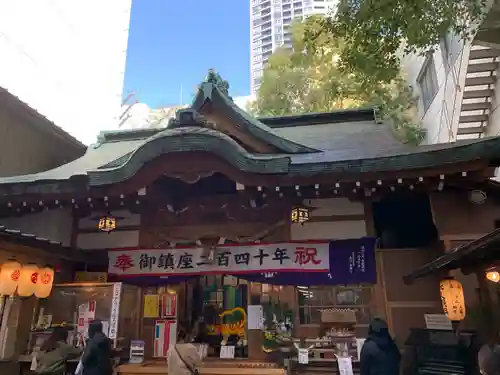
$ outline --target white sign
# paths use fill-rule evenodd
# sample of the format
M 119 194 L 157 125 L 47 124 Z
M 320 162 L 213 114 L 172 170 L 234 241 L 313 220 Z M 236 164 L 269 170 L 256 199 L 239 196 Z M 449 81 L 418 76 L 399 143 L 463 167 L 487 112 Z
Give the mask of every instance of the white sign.
M 78 306 L 78 314 L 77 331 L 79 335 L 79 341 L 78 346 L 84 346 L 84 340 L 88 338 L 88 329 L 91 322 L 95 319 L 96 305 L 96 300 L 91 300 L 86 303 L 82 304 Z
M 119 311 L 121 295 L 122 285 L 121 283 L 114 283 L 113 288 L 111 306 L 111 311 L 109 325 L 109 333 L 108 337 L 113 340 L 117 338 L 118 323 L 119 317 Z
M 445 314 L 424 314 L 425 321 L 427 330 L 428 329 L 443 330 L 452 330 L 452 323 Z
M 220 354 L 220 358 L 223 359 L 234 359 L 235 351 L 235 346 L 229 346 L 225 345 L 227 346 L 221 346 Z
M 337 357 L 337 361 L 339 369 L 339 375 L 353 375 L 352 361 L 350 357 L 339 357 L 341 356 Z
M 298 363 L 301 364 L 308 364 L 309 362 L 309 351 L 306 347 L 305 349 L 298 349 Z
M 207 259 L 205 249 L 199 248 L 156 249 L 118 250 L 108 251 L 109 261 L 108 273 L 116 275 L 133 276 L 157 276 L 201 274 L 208 273 L 234 274 L 245 273 L 282 271 L 290 272 L 329 271 L 329 245 L 328 241 L 310 242 L 302 242 L 262 244 L 218 246 L 215 252 L 213 261 Z
M 248 305 L 247 310 L 247 318 L 248 330 L 262 330 L 264 326 L 264 321 L 263 306 L 261 305 Z

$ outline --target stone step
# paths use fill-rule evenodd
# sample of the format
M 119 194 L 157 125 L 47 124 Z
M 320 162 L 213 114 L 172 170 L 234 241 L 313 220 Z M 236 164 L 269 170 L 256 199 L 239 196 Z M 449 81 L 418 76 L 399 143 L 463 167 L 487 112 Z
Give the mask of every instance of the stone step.
M 491 105 L 491 103 L 489 102 L 479 102 L 477 103 L 463 103 L 462 106 L 461 110 L 464 111 L 484 110 L 486 110 L 490 109 Z
M 487 63 L 481 63 L 469 64 L 467 69 L 467 73 L 468 73 L 491 72 L 496 70 L 498 66 L 498 63 L 494 62 L 491 62 Z
M 496 81 L 496 76 L 486 76 L 482 77 L 466 78 L 465 82 L 465 86 L 476 86 L 494 84 Z
M 494 93 L 494 91 L 490 89 L 486 89 L 488 90 L 468 90 L 464 91 L 463 97 L 464 99 L 481 98 L 485 98 L 492 97 Z
M 470 51 L 469 58 L 471 60 L 487 58 L 492 58 L 500 56 L 500 50 L 492 49 L 475 49 Z
M 482 122 L 487 121 L 489 116 L 484 114 L 482 115 L 472 115 L 460 116 L 459 121 L 459 123 L 465 123 Z
M 460 126 L 457 131 L 457 135 L 466 135 L 477 134 L 481 134 L 483 133 L 485 128 L 481 126 L 477 127 L 464 127 L 460 128 Z

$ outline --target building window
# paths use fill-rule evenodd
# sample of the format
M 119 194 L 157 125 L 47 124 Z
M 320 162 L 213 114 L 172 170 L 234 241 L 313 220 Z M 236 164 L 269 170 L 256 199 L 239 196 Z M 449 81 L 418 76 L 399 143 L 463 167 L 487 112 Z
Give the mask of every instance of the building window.
M 438 90 L 437 76 L 434 61 L 431 55 L 427 59 L 423 65 L 422 69 L 417 79 L 421 94 L 424 112 L 425 113 L 429 107 L 432 101 Z
M 369 307 L 372 299 L 373 288 L 369 286 L 353 285 L 352 286 L 320 287 L 298 287 L 299 317 L 300 324 L 321 324 L 321 314 L 320 310 L 333 308 L 346 309 L 351 309 L 356 310 L 357 324 L 368 325 L 371 319 L 370 311 Z
M 447 70 L 452 66 L 453 66 L 461 51 L 463 47 L 462 41 L 459 36 L 452 31 L 449 31 L 444 37 L 441 43 L 441 50 L 444 64 Z

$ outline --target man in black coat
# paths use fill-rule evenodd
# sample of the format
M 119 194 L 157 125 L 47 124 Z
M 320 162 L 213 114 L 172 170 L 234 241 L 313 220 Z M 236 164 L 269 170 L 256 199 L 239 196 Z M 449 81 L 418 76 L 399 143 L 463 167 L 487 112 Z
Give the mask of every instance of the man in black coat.
M 95 320 L 90 323 L 88 332 L 89 336 L 89 340 L 88 341 L 82 357 L 83 375 L 113 375 L 112 360 L 112 347 L 110 339 L 102 332 L 102 322 L 98 320 Z
M 371 321 L 368 335 L 361 350 L 360 361 L 360 375 L 399 375 L 401 359 L 400 352 L 389 333 L 388 326 L 384 319 L 376 318 Z

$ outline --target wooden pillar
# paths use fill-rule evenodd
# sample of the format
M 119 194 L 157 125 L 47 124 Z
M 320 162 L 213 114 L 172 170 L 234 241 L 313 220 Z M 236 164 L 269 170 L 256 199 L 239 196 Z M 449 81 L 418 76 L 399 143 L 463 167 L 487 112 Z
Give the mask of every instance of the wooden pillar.
M 264 342 L 263 332 L 260 330 L 248 330 L 247 334 L 248 336 L 248 358 L 254 360 L 264 360 L 266 356 L 262 349 Z M 248 298 L 249 304 L 253 304 L 256 300 L 260 301 L 261 295 L 260 284 L 254 283 L 249 283 L 248 292 Z
M 375 255 L 376 263 L 377 282 L 374 286 L 374 291 L 370 308 L 371 315 L 385 319 L 388 323 L 390 329 L 392 325 L 390 315 L 387 310 L 387 303 L 384 274 L 383 252 L 377 250 Z M 364 202 L 365 222 L 367 235 L 371 237 L 376 237 L 376 233 L 374 225 L 373 209 L 371 200 Z
M 496 343 L 498 338 L 498 325 L 493 315 L 493 303 L 489 289 L 488 285 L 488 281 L 484 278 L 484 273 L 481 269 L 481 271 L 476 271 L 476 275 L 478 283 L 479 300 L 482 308 L 484 309 L 484 324 L 485 322 L 484 333 L 486 334 L 486 338 L 489 342 Z

